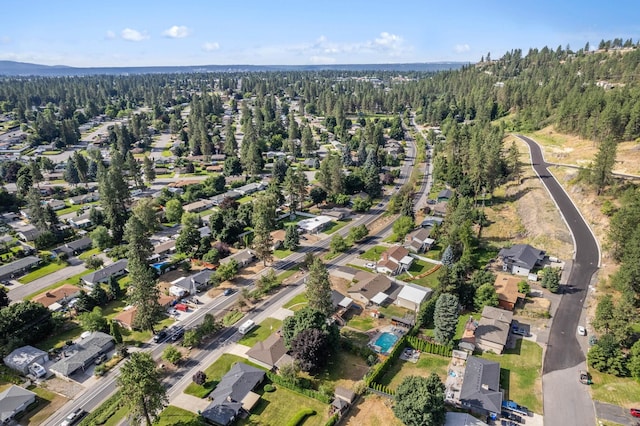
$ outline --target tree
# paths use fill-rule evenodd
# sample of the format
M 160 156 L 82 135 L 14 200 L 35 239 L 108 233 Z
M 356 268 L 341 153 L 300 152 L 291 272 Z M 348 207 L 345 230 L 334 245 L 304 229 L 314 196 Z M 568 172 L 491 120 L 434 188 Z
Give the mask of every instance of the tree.
M 459 301 L 457 296 L 449 293 L 444 293 L 439 296 L 436 303 L 434 314 L 434 335 L 436 342 L 443 344 L 449 344 L 454 336 L 458 320 L 459 312 Z
M 141 424 L 143 420 L 150 426 L 160 412 L 168 402 L 165 389 L 162 383 L 159 371 L 157 370 L 155 362 L 149 353 L 145 352 L 134 352 L 122 367 L 117 382 L 123 404 L 127 407 L 128 417 L 131 423 L 135 425 Z
M 352 242 L 354 243 L 359 241 L 363 239 L 367 236 L 369 235 L 369 229 L 363 224 L 353 227 L 349 230 L 348 239 Z
M 595 317 L 593 321 L 593 325 L 597 330 L 602 331 L 606 333 L 611 329 L 611 326 L 614 320 L 614 307 L 612 295 L 607 294 L 600 299 L 596 308 Z
M 337 233 L 333 235 L 333 236 L 330 243 L 330 249 L 332 253 L 338 253 L 346 251 L 348 247 L 346 242 L 342 236 Z
M 553 293 L 558 293 L 560 284 L 561 272 L 560 268 L 553 268 L 549 267 L 543 269 L 541 284 L 542 287 L 549 289 Z
M 165 210 L 165 217 L 168 222 L 172 223 L 176 223 L 180 222 L 183 214 L 184 210 L 180 201 L 176 199 L 172 199 L 166 202 L 164 212 Z
M 96 331 L 105 331 L 108 325 L 107 320 L 103 315 L 101 307 L 94 307 L 91 312 L 85 312 L 79 315 L 79 319 L 82 326 L 84 330 L 93 332 Z
M 306 282 L 306 294 L 308 301 L 308 306 L 312 309 L 316 310 L 329 317 L 333 312 L 333 308 L 331 296 L 331 285 L 328 272 L 326 267 L 320 258 L 315 258 L 309 269 L 309 273 Z
M 414 227 L 414 222 L 413 218 L 406 216 L 401 216 L 394 222 L 392 227 L 395 235 L 398 239 L 402 240 Z
M 353 204 L 353 210 L 357 212 L 366 212 L 371 208 L 373 204 L 370 198 L 355 197 L 352 202 Z
M 147 185 L 151 185 L 155 181 L 156 177 L 155 166 L 154 161 L 149 157 L 145 155 L 143 162 L 143 168 L 144 178 Z
M 0 308 L 3 308 L 9 306 L 10 300 L 8 296 L 8 292 L 6 287 L 2 286 L 0 286 Z
M 238 175 L 242 174 L 242 166 L 241 162 L 239 158 L 235 156 L 230 156 L 225 159 L 223 167 L 223 172 L 225 176 L 231 176 Z
M 429 377 L 411 376 L 405 377 L 396 390 L 395 403 L 393 407 L 393 411 L 397 418 L 401 420 L 405 425 L 412 426 L 441 426 L 445 424 L 446 410 L 444 403 L 444 395 L 445 387 L 435 372 L 432 372 Z
M 173 346 L 172 345 L 168 345 L 163 352 L 162 357 L 165 360 L 169 362 L 174 365 L 177 365 L 178 363 L 182 358 L 182 353 Z
M 42 200 L 40 195 L 40 191 L 34 187 L 30 189 L 27 195 L 27 210 L 29 211 L 30 219 L 31 223 L 39 230 L 43 232 L 50 230 L 49 223 L 48 225 L 46 211 L 42 204 Z
M 110 326 L 110 333 L 113 338 L 114 336 L 114 339 L 117 344 L 121 344 L 123 341 L 119 323 L 116 321 L 111 320 L 109 324 Z
M 113 299 L 119 299 L 123 294 L 122 288 L 121 288 L 120 284 L 115 276 L 111 276 L 108 281 L 110 294 Z
M 88 270 L 89 269 L 99 269 L 104 264 L 104 260 L 101 258 L 96 256 L 92 256 L 88 258 L 87 258 L 84 263 Z
M 310 190 L 309 194 L 312 201 L 315 205 L 317 205 L 323 202 L 327 199 L 327 192 L 323 189 L 320 187 L 315 186 Z
M 598 196 L 606 186 L 611 183 L 611 173 L 615 164 L 617 151 L 617 142 L 612 137 L 608 137 L 605 141 L 601 143 L 598 151 L 594 160 L 594 163 L 591 169 L 591 182 L 596 188 Z
M 313 328 L 318 329 L 326 333 L 329 337 L 330 345 L 332 346 L 338 343 L 339 337 L 339 331 L 336 325 L 327 323 L 327 317 L 321 312 L 307 306 L 295 312 L 293 316 L 289 316 L 283 321 L 282 332 L 286 347 L 291 348 L 291 343 L 298 334 L 304 330 Z
M 100 203 L 105 213 L 106 219 L 110 229 L 113 241 L 118 244 L 121 242 L 124 233 L 124 229 L 128 216 L 128 206 L 130 203 L 129 187 L 122 169 L 122 159 L 120 154 L 114 151 L 112 154 L 112 160 L 108 170 L 100 163 L 98 167 L 98 187 L 100 198 Z
M 301 331 L 291 342 L 291 351 L 294 358 L 302 370 L 313 374 L 319 371 L 327 363 L 330 353 L 330 349 L 327 335 L 318 329 L 312 328 Z
M 215 277 L 221 282 L 227 281 L 232 279 L 237 273 L 239 269 L 239 265 L 235 259 L 231 259 L 228 263 L 220 264 L 216 270 Z
M 276 207 L 275 197 L 271 194 L 262 194 L 253 201 L 253 211 L 252 220 L 254 231 L 254 238 L 253 243 L 257 258 L 262 260 L 265 266 L 272 260 L 272 255 L 273 239 L 270 233 L 275 229 L 276 221 Z
M 190 214 L 188 213 L 183 216 L 183 225 L 175 244 L 176 250 L 178 252 L 190 256 L 197 250 L 200 244 L 201 236 L 200 232 L 197 226 L 193 221 L 185 220 Z
M 136 202 L 132 210 L 133 214 L 144 224 L 147 229 L 148 233 L 151 234 L 156 231 L 159 227 L 160 223 L 158 217 L 156 213 L 156 205 L 154 200 L 150 198 L 144 198 L 137 201 Z
M 477 312 L 481 312 L 485 306 L 490 306 L 494 307 L 498 306 L 498 296 L 495 289 L 493 283 L 488 283 L 482 285 L 476 290 L 474 300 L 474 307 Z
M 288 250 L 295 251 L 299 246 L 299 233 L 297 229 L 296 225 L 289 225 L 286 229 L 285 236 L 283 244 L 284 248 Z
M 199 370 L 192 376 L 192 381 L 197 384 L 201 386 L 205 384 L 207 381 L 207 377 L 206 375 L 203 371 Z
M 105 289 L 100 285 L 95 285 L 90 294 L 90 297 L 93 299 L 94 303 L 98 306 L 104 306 L 108 303 L 109 299 L 108 295 Z
M 518 283 L 518 292 L 519 292 L 525 295 L 525 296 L 528 295 L 531 290 L 531 286 L 529 284 L 526 280 L 523 280 Z
M 182 344 L 185 347 L 197 347 L 200 343 L 202 339 L 202 335 L 198 331 L 197 329 L 189 329 L 191 330 L 186 330 L 183 337 Z
M 73 186 L 77 185 L 80 181 L 79 173 L 74 161 L 71 157 L 67 160 L 67 164 L 63 176 L 64 180 L 68 183 Z

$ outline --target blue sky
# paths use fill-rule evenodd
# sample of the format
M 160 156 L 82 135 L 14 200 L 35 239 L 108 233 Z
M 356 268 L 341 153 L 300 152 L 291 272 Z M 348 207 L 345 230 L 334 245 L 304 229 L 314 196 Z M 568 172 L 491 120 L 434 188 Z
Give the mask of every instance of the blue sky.
M 489 51 L 494 59 L 514 48 L 521 48 L 525 53 L 531 47 L 569 45 L 576 50 L 589 42 L 594 46 L 602 39 L 631 38 L 636 42 L 640 37 L 640 3 L 633 1 L 596 2 L 592 0 L 484 1 L 463 0 L 455 2 L 418 0 L 393 1 L 331 0 L 314 1 L 266 0 L 201 0 L 197 1 L 133 0 L 80 1 L 74 0 L 25 0 L 12 3 L 0 26 L 0 59 L 54 65 L 85 66 L 130 66 L 227 64 L 284 65 L 425 62 L 448 61 L 477 61 Z

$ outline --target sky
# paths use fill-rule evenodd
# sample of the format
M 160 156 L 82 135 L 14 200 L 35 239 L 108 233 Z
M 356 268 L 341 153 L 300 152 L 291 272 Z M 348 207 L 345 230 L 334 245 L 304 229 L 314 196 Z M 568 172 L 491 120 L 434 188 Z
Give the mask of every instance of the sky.
M 84 1 L 72 0 L 23 0 L 10 3 L 0 26 L 0 59 L 43 64 L 88 67 L 172 66 L 189 65 L 282 65 L 399 63 L 460 61 L 477 62 L 490 51 L 492 59 L 518 47 L 525 53 L 531 48 L 568 46 L 577 51 L 589 42 L 593 49 L 601 39 L 630 38 L 637 42 L 640 37 L 640 2 L 620 0 L 597 2 L 593 0 L 542 0 L 532 1 L 510 0 L 459 0 L 455 2 L 422 0 L 387 1 L 369 0 L 296 0 L 225 0 L 128 0 Z

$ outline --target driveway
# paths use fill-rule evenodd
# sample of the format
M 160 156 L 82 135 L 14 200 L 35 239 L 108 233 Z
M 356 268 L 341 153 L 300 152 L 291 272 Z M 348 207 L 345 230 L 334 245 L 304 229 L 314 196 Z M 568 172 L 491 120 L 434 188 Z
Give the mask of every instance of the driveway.
M 528 144 L 530 150 L 532 166 L 552 197 L 571 232 L 574 240 L 575 254 L 572 270 L 567 285 L 562 287 L 564 292 L 552 323 L 543 365 L 543 383 L 545 424 L 562 426 L 573 424 L 590 425 L 595 424 L 595 415 L 593 405 L 587 387 L 578 382 L 578 371 L 585 366 L 585 354 L 577 339 L 576 330 L 583 312 L 585 300 L 590 283 L 594 280 L 600 261 L 600 249 L 589 227 L 565 191 L 548 169 L 539 146 L 535 141 L 527 137 L 518 135 L 521 140 Z
M 598 419 L 604 420 L 617 423 L 623 425 L 633 425 L 639 423 L 640 419 L 636 419 L 631 416 L 628 409 L 614 405 L 604 403 L 596 401 L 594 403 Z

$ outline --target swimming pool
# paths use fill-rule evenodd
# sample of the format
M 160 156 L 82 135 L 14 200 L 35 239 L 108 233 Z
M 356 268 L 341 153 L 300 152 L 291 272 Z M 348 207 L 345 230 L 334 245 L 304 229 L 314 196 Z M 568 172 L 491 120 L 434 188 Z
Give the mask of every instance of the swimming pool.
M 380 353 L 387 354 L 397 341 L 399 337 L 394 334 L 387 332 L 383 332 L 377 339 L 374 344 L 376 347 L 380 348 Z

